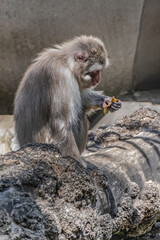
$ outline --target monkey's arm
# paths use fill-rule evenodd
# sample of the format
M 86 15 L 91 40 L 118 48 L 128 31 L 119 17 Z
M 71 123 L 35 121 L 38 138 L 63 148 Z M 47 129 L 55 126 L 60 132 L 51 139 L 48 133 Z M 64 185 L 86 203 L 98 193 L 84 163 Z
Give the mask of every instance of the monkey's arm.
M 110 97 L 102 95 L 102 92 L 98 91 L 95 91 L 91 89 L 86 89 L 88 90 L 84 90 L 82 94 L 82 101 L 83 105 L 87 110 L 94 109 L 98 109 L 105 108 L 109 102 L 110 103 L 112 101 L 112 97 Z M 120 107 L 121 109 L 121 101 L 117 101 L 119 102 L 112 102 L 111 106 L 107 109 L 112 112 L 114 111 L 117 111 Z

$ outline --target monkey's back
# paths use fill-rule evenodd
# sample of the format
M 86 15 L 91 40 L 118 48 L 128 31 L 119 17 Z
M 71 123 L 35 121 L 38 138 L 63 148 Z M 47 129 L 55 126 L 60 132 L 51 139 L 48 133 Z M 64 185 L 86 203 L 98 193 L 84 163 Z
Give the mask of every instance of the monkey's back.
M 47 68 L 49 67 L 47 62 L 43 64 L 39 59 L 33 63 L 28 69 L 25 74 L 21 82 L 17 91 L 14 103 L 14 111 L 15 127 L 17 135 L 18 140 L 20 145 L 21 146 L 27 143 L 37 142 L 36 136 L 40 135 L 41 130 L 46 127 L 49 121 L 50 111 L 50 104 L 51 100 L 50 98 L 51 92 L 50 94 L 51 89 L 50 85 L 51 77 L 50 73 Z M 39 140 L 40 142 L 43 140 Z

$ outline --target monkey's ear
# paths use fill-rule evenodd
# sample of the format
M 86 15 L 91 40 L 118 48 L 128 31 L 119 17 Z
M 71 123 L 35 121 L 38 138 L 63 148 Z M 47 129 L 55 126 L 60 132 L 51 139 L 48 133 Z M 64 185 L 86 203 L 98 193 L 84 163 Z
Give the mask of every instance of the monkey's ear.
M 75 61 L 78 62 L 86 62 L 88 60 L 88 56 L 89 57 L 87 52 L 79 51 L 81 52 L 77 52 L 74 57 Z

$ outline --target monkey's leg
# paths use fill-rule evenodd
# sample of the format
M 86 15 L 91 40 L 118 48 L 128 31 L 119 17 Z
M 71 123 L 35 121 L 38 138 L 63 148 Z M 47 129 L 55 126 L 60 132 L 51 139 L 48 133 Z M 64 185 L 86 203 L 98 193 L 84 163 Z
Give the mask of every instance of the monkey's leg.
M 53 139 L 53 143 L 59 150 L 63 157 L 70 157 L 74 159 L 79 161 L 84 167 L 85 165 L 85 164 L 81 157 L 79 150 L 76 143 L 72 129 L 68 124 L 65 124 L 65 121 L 60 120 L 56 120 L 55 119 L 54 124 L 51 125 L 51 131 Z
M 86 163 L 85 162 L 82 158 L 80 154 L 79 150 L 75 141 L 74 135 L 73 135 L 72 131 L 71 131 L 67 133 L 68 136 L 67 137 L 63 143 L 62 144 L 60 143 L 59 147 L 59 151 L 60 151 L 63 157 L 70 157 L 74 159 L 79 161 L 84 167 L 86 167 Z

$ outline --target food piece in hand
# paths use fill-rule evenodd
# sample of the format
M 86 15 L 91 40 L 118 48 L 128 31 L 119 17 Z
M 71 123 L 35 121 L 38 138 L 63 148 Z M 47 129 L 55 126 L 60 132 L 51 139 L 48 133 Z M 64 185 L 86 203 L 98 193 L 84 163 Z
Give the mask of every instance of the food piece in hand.
M 117 99 L 113 96 L 111 100 L 111 101 L 106 104 L 106 102 L 103 103 L 102 106 L 104 109 L 104 114 L 107 114 L 108 112 L 108 108 L 111 107 L 112 103 L 116 102 L 120 103 L 116 106 L 118 106 L 117 109 L 110 110 L 112 111 L 117 110 L 121 107 L 121 103 L 120 100 Z

